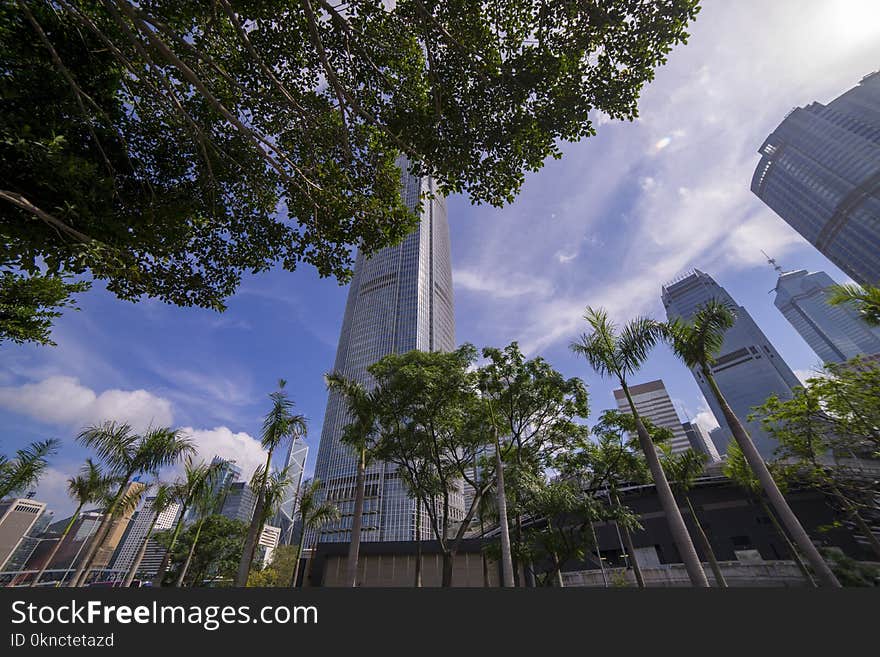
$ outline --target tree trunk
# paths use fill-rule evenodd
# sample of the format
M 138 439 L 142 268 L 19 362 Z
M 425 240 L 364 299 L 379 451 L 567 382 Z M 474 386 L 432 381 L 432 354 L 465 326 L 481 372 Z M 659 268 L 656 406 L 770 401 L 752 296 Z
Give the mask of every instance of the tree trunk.
M 199 522 L 194 538 L 186 559 L 182 567 L 175 583 L 175 587 L 183 587 L 183 583 L 194 553 L 196 546 L 198 542 L 204 521 L 203 517 Z
M 616 526 L 622 530 L 624 543 L 628 554 L 628 561 L 632 569 L 638 588 L 646 588 L 646 582 L 637 559 L 631 533 L 626 525 L 622 526 L 615 521 Z M 614 493 L 615 501 L 618 507 L 622 506 L 616 492 Z
M 315 560 L 316 552 L 316 547 L 319 541 L 320 533 L 316 539 L 315 543 L 311 548 L 311 553 L 310 557 L 307 562 L 306 567 L 303 578 L 303 587 L 311 587 L 310 577 L 313 564 Z
M 165 574 L 170 564 L 173 550 L 179 536 L 188 507 L 187 505 L 183 505 L 180 512 L 170 543 L 163 557 L 158 570 L 152 582 L 152 586 L 158 588 L 162 586 Z
M 416 534 L 415 538 L 416 542 L 415 582 L 415 588 L 422 588 L 422 549 L 421 526 L 421 502 L 417 500 L 416 511 Z
M 301 533 L 295 565 L 290 585 L 291 588 L 296 588 L 299 580 L 299 570 L 303 557 L 305 538 L 307 529 L 306 525 L 305 518 L 301 517 Z
M 716 585 L 720 588 L 727 588 L 727 584 L 722 572 L 711 544 L 702 526 L 688 495 L 684 496 L 697 531 L 698 538 L 709 562 L 716 581 Z
M 640 444 L 645 456 L 655 484 L 656 489 L 672 535 L 677 548 L 683 561 L 692 585 L 698 587 L 710 587 L 678 506 L 675 500 L 657 455 L 655 447 L 647 431 L 638 414 L 625 382 L 621 381 L 622 387 L 628 400 L 630 408 L 635 419 Z
M 816 583 L 808 569 L 801 558 L 796 548 L 791 542 L 783 527 L 779 523 L 774 514 L 765 501 L 760 496 L 758 500 L 763 510 L 767 514 L 779 535 L 787 547 L 795 563 L 808 583 L 812 587 L 817 587 Z
M 272 450 L 269 450 L 261 484 L 258 494 L 252 519 L 246 537 L 242 554 L 234 584 L 235 587 L 245 587 L 247 582 L 260 534 L 262 530 L 266 488 L 268 481 Z
M 128 487 L 131 476 L 130 473 L 124 481 L 118 490 L 112 501 L 105 511 L 101 524 L 83 558 L 77 568 L 69 585 L 71 587 L 83 586 L 88 578 L 95 554 L 100 546 L 104 541 L 109 533 L 113 518 L 114 513 L 118 504 Z
M 855 506 L 845 496 L 839 488 L 832 482 L 831 486 L 832 492 L 846 512 L 850 517 L 867 540 L 876 556 L 880 561 L 880 543 Z
M 765 463 L 745 429 L 726 401 L 707 367 L 703 367 L 702 370 L 722 410 L 724 416 L 749 466 L 758 479 L 773 508 L 779 516 L 781 522 L 793 539 L 795 543 L 804 555 L 823 586 L 840 587 L 840 583 L 808 535 L 783 496 Z
M 443 551 L 442 564 L 442 587 L 448 588 L 452 587 L 453 566 L 455 551 Z
M 498 437 L 497 428 L 493 427 L 495 447 L 497 502 L 501 540 L 502 578 L 502 587 L 513 587 L 513 569 L 507 512 L 506 495 L 505 491 L 503 465 L 499 438 Z
M 123 585 L 124 589 L 130 587 L 145 554 L 147 546 L 158 518 L 159 514 L 158 511 L 152 520 L 147 532 L 144 540 L 140 547 L 124 580 Z
M 346 574 L 347 586 L 353 587 L 357 586 L 357 578 L 359 554 L 359 548 L 361 536 L 363 508 L 364 507 L 365 489 L 366 450 L 361 448 L 356 480 L 356 493 L 352 523 L 351 538 L 349 549 Z
M 45 561 L 41 569 L 33 580 L 30 586 L 36 586 L 39 582 L 40 579 L 48 568 L 60 548 L 61 544 L 71 530 L 73 525 L 78 518 L 84 504 L 80 503 L 72 517 L 53 547 Z
M 593 521 L 590 519 L 589 523 L 594 543 L 595 551 L 604 583 L 604 587 L 608 588 L 609 583 L 608 582 L 607 576 L 601 555 L 599 544 Z

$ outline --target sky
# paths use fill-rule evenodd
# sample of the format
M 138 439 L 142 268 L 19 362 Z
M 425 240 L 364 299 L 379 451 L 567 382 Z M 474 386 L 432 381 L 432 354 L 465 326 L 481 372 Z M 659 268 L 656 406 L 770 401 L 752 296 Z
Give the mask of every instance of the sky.
M 562 146 L 564 157 L 529 175 L 517 201 L 502 209 L 471 205 L 466 197 L 449 198 L 457 342 L 501 347 L 516 339 L 529 356 L 541 355 L 566 376 L 581 376 L 589 385 L 593 418 L 613 404 L 613 382 L 599 378 L 567 348 L 586 328 L 582 316 L 586 306 L 603 307 L 619 322 L 644 313 L 665 320 L 660 297 L 661 284 L 695 267 L 712 275 L 753 317 L 793 370 L 802 378 L 818 367 L 820 361 L 772 304 L 776 277 L 760 250 L 773 255 L 785 269 L 824 270 L 841 283 L 849 279 L 749 192 L 749 185 L 763 140 L 793 107 L 831 100 L 880 67 L 880 3 L 876 0 L 705 0 L 687 45 L 677 47 L 642 95 L 638 120 L 621 123 L 596 114 L 597 137 Z M 82 427 L 108 419 L 127 421 L 139 430 L 152 426 L 178 426 L 193 438 L 201 456 L 235 458 L 248 476 L 263 458 L 257 437 L 279 377 L 286 379 L 290 396 L 309 421 L 307 475 L 314 469 L 326 401 L 323 374 L 332 369 L 347 289 L 305 267 L 291 274 L 280 270 L 246 278 L 224 313 L 170 306 L 157 301 L 123 302 L 97 285 L 79 298 L 80 312 L 67 312 L 55 325 L 56 347 L 0 346 L 0 453 L 8 454 L 32 441 L 54 436 L 63 442 L 35 491 L 59 517 L 73 510 L 64 483 L 90 454 L 73 440 Z M 681 416 L 711 427 L 716 424 L 691 374 L 663 347 L 657 348 L 633 383 L 663 378 Z

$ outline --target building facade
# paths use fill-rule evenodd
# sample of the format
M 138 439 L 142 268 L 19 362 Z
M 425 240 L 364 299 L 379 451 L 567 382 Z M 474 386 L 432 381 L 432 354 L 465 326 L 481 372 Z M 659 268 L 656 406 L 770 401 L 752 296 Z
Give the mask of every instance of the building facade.
M 301 437 L 297 436 L 290 441 L 283 467 L 287 467 L 290 483 L 286 488 L 281 504 L 275 518 L 275 525 L 281 529 L 280 540 L 280 544 L 289 544 L 293 543 L 294 527 L 296 516 L 297 498 L 301 484 L 309 448 Z
M 231 484 L 226 494 L 221 510 L 220 514 L 232 520 L 237 520 L 246 524 L 251 523 L 256 505 L 256 496 L 250 485 L 245 482 L 236 482 Z
M 450 351 L 455 348 L 454 313 L 450 248 L 446 201 L 431 178 L 413 176 L 407 171 L 408 163 L 401 157 L 403 201 L 413 210 L 421 206 L 419 227 L 396 246 L 385 248 L 367 258 L 358 253 L 347 300 L 334 368 L 337 372 L 366 386 L 371 386 L 367 368 L 385 355 L 418 349 L 424 351 Z M 330 391 L 314 473 L 323 484 L 322 495 L 334 500 L 342 513 L 340 520 L 322 529 L 320 541 L 348 542 L 350 538 L 357 459 L 350 448 L 340 442 L 343 428 L 349 422 L 346 404 L 337 393 Z M 362 541 L 396 541 L 414 539 L 416 504 L 409 497 L 393 466 L 379 462 L 371 465 L 367 471 Z M 457 496 L 453 516 L 463 515 L 461 499 Z M 423 518 L 421 525 L 424 538 L 428 536 L 428 521 Z
M 701 426 L 695 422 L 687 421 L 681 424 L 683 429 L 692 449 L 707 456 L 710 461 L 719 461 L 721 457 L 709 433 Z
M 5 570 L 8 562 L 22 542 L 29 537 L 29 533 L 36 524 L 46 508 L 46 504 L 29 499 L 21 498 L 14 498 L 0 502 L 0 571 Z
M 772 458 L 777 442 L 764 431 L 759 420 L 749 422 L 748 418 L 754 407 L 763 404 L 773 393 L 782 399 L 790 399 L 794 388 L 801 385 L 798 379 L 745 309 L 737 304 L 729 294 L 708 275 L 698 270 L 694 270 L 663 286 L 661 298 L 669 320 L 677 318 L 690 320 L 698 308 L 712 298 L 735 307 L 736 320 L 732 328 L 725 333 L 723 345 L 710 369 L 722 393 L 733 411 L 749 432 L 757 448 L 765 459 Z M 708 383 L 699 368 L 693 368 L 692 372 L 719 425 L 725 430 L 717 435 L 731 437 L 730 432 L 720 407 Z M 714 443 L 720 454 L 726 453 L 727 446 Z
M 827 300 L 830 289 L 835 283 L 826 272 L 808 272 L 804 270 L 785 272 L 781 271 L 775 288 L 776 295 L 774 303 L 778 309 L 824 363 L 837 363 L 844 362 L 856 356 L 880 354 L 880 330 L 868 326 L 859 316 L 856 310 L 846 305 L 830 305 Z
M 865 77 L 860 84 L 826 105 L 817 102 L 792 110 L 759 149 L 761 157 L 751 183 L 751 190 L 808 241 L 859 284 L 880 285 L 880 70 Z
M 146 498 L 142 507 L 132 519 L 118 547 L 112 563 L 112 569 L 126 573 L 131 567 L 149 532 L 154 520 L 153 533 L 172 528 L 177 521 L 181 508 L 180 503 L 174 503 L 164 510 L 157 514 L 153 507 L 155 497 L 151 496 Z M 147 550 L 139 567 L 139 573 L 147 577 L 154 577 L 165 550 L 152 539 L 148 540 Z M 151 565 L 155 568 L 153 572 L 148 571 Z M 159 553 L 159 560 L 155 559 L 155 553 Z M 148 553 L 151 559 L 147 559 Z
M 646 383 L 629 386 L 629 391 L 637 411 L 641 417 L 648 419 L 655 425 L 669 429 L 674 437 L 667 443 L 674 455 L 686 451 L 691 446 L 678 414 L 662 380 L 656 380 Z M 616 389 L 613 394 L 618 408 L 621 412 L 629 414 L 631 410 L 627 399 L 622 389 Z

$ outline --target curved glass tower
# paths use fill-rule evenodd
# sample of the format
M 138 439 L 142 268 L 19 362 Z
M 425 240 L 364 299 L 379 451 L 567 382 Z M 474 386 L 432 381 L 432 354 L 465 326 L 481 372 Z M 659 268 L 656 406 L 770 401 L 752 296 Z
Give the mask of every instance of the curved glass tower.
M 334 370 L 368 387 L 372 384 L 366 368 L 387 354 L 402 353 L 416 349 L 424 351 L 452 351 L 455 347 L 453 294 L 449 234 L 445 200 L 430 177 L 416 177 L 408 173 L 406 158 L 400 158 L 403 200 L 414 210 L 422 197 L 421 221 L 419 227 L 398 245 L 380 250 L 368 259 L 358 254 L 348 295 L 335 363 Z M 346 542 L 350 540 L 356 469 L 356 459 L 350 448 L 339 441 L 343 428 L 349 421 L 344 401 L 332 391 L 328 399 L 314 475 L 323 482 L 322 495 L 336 501 L 342 519 L 321 529 L 322 542 Z M 361 541 L 402 541 L 415 539 L 416 503 L 409 498 L 392 465 L 377 462 L 368 468 Z M 428 537 L 428 520 L 423 517 L 420 527 L 424 538 Z

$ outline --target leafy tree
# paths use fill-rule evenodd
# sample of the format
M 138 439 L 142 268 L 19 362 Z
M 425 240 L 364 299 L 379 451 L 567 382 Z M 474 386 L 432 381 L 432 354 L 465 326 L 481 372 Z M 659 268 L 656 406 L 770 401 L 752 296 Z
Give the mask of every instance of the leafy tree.
M 291 577 L 290 586 L 296 588 L 299 578 L 299 563 L 303 557 L 307 535 L 310 531 L 319 535 L 321 527 L 332 521 L 337 520 L 340 516 L 339 510 L 333 502 L 321 499 L 322 482 L 316 478 L 304 482 L 300 488 L 296 506 L 299 515 L 301 532 L 299 545 L 297 551 L 297 560 Z M 308 562 L 307 570 L 303 579 L 307 582 L 314 557 L 314 552 Z M 317 536 L 314 543 L 309 547 L 313 549 L 318 541 Z
M 517 343 L 513 342 L 503 349 L 485 348 L 481 353 L 489 362 L 478 370 L 479 387 L 488 402 L 493 429 L 497 433 L 500 461 L 510 461 L 518 471 L 528 467 L 534 475 L 548 464 L 556 453 L 569 448 L 578 435 L 587 431 L 586 427 L 577 424 L 577 420 L 588 415 L 588 397 L 585 385 L 579 378 L 566 379 L 542 358 L 526 359 Z M 523 547 L 522 515 L 515 514 L 515 541 L 518 552 Z M 497 485 L 497 494 L 505 499 L 508 494 L 508 487 Z M 526 563 L 527 575 L 532 573 L 531 565 Z
M 252 570 L 247 583 L 247 587 L 286 587 L 290 584 L 298 559 L 297 546 L 287 545 L 279 545 L 274 551 L 271 564 L 260 570 Z
M 678 318 L 667 325 L 666 334 L 674 352 L 689 369 L 698 369 L 707 382 L 719 405 L 736 442 L 749 466 L 755 474 L 782 523 L 825 586 L 838 587 L 839 583 L 833 573 L 812 542 L 788 504 L 764 461 L 739 418 L 733 412 L 716 382 L 711 367 L 722 347 L 725 332 L 735 324 L 734 308 L 724 303 L 713 299 L 698 309 L 689 323 Z
M 341 7 L 325 0 L 183 3 L 168 0 L 87 2 L 18 0 L 0 5 L 0 99 L 0 215 L 4 245 L 13 265 L 33 275 L 41 259 L 52 274 L 88 272 L 124 300 L 148 294 L 172 303 L 221 308 L 245 271 L 262 271 L 278 264 L 291 271 L 305 261 L 325 276 L 349 277 L 354 245 L 368 253 L 404 238 L 418 219 L 400 200 L 397 155 L 403 152 L 415 172 L 434 174 L 443 193 L 467 192 L 474 202 L 509 203 L 522 185 L 526 171 L 538 171 L 547 157 L 560 157 L 560 140 L 576 141 L 596 133 L 590 118 L 594 110 L 624 121 L 636 118 L 638 94 L 674 45 L 685 42 L 687 25 L 698 12 L 698 0 L 621 0 L 605 3 L 484 3 L 354 0 Z
M 348 586 L 356 586 L 357 574 L 365 492 L 366 469 L 372 458 L 376 440 L 377 416 L 377 393 L 368 391 L 356 381 L 334 372 L 326 376 L 328 389 L 340 395 L 346 405 L 350 423 L 345 426 L 340 441 L 352 448 L 357 456 L 357 470 L 355 488 L 355 496 L 351 528 L 351 536 L 346 573 L 346 582 Z
M 208 518 L 219 514 L 224 499 L 226 494 L 226 490 L 220 489 L 210 480 L 214 478 L 209 476 L 209 482 L 194 499 L 192 507 L 196 514 L 195 529 L 186 558 L 178 571 L 174 586 L 178 588 L 184 586 L 185 579 L 201 537 L 203 528 Z M 192 583 L 197 584 L 201 579 L 194 579 Z
M 830 291 L 828 302 L 833 305 L 848 305 L 856 309 L 860 317 L 868 324 L 875 327 L 880 326 L 880 288 L 872 286 L 861 287 L 856 285 L 848 284 L 846 285 L 835 285 Z
M 47 457 L 55 453 L 60 443 L 55 438 L 31 443 L 28 447 L 18 450 L 14 458 L 10 460 L 6 455 L 0 455 L 0 499 L 23 491 L 36 484 L 48 465 Z
M 113 482 L 101 472 L 100 467 L 91 459 L 87 459 L 79 474 L 69 479 L 67 483 L 68 495 L 77 502 L 77 507 L 46 559 L 43 566 L 32 581 L 31 587 L 37 585 L 60 548 L 62 543 L 79 517 L 80 512 L 85 505 L 105 499 L 111 488 Z
M 71 298 L 72 294 L 84 291 L 90 286 L 87 282 L 68 282 L 61 277 L 37 274 L 25 276 L 8 271 L 0 271 L 0 342 L 9 341 L 19 344 L 30 342 L 53 346 L 57 344 L 51 340 L 50 333 L 53 320 L 61 315 L 63 309 L 70 308 L 76 309 Z
M 269 395 L 272 402 L 272 408 L 264 419 L 261 434 L 261 445 L 267 452 L 266 463 L 260 472 L 255 474 L 255 478 L 252 484 L 257 495 L 255 509 L 245 542 L 234 586 L 242 587 L 246 585 L 248 576 L 253 560 L 260 534 L 268 517 L 266 501 L 269 482 L 270 464 L 274 452 L 282 446 L 286 440 L 305 435 L 307 428 L 307 423 L 304 415 L 293 413 L 294 402 L 288 398 L 285 388 L 286 382 L 282 378 L 279 382 L 279 389 Z
M 167 530 L 155 534 L 155 540 L 171 551 L 171 563 L 175 571 L 180 572 L 188 558 L 189 565 L 183 585 L 196 586 L 209 579 L 222 582 L 231 581 L 235 575 L 247 528 L 247 524 L 218 515 L 212 515 L 205 518 L 204 522 L 191 525 L 181 532 L 173 547 L 170 548 L 173 531 Z
M 667 480 L 653 443 L 629 393 L 628 378 L 638 370 L 650 351 L 663 335 L 662 325 L 651 319 L 643 317 L 634 319 L 619 330 L 603 310 L 588 308 L 584 317 L 592 331 L 582 335 L 580 341 L 572 344 L 571 349 L 577 354 L 585 357 L 593 369 L 601 375 L 615 378 L 619 383 L 628 401 L 632 416 L 636 424 L 636 433 L 657 490 L 658 496 L 673 538 L 693 586 L 708 587 L 708 582 L 688 531 Z
M 489 488 L 485 479 L 478 482 L 472 463 L 489 447 L 489 433 L 483 405 L 477 395 L 474 377 L 469 370 L 476 358 L 476 349 L 471 345 L 465 345 L 450 353 L 411 351 L 404 354 L 389 354 L 368 368 L 379 389 L 379 438 L 375 456 L 397 467 L 418 505 L 428 517 L 432 534 L 438 542 L 443 560 L 442 585 L 451 587 L 454 558 L 476 512 L 480 499 Z M 473 488 L 472 501 L 462 517 L 456 513 L 454 498 L 461 494 L 462 484 Z

